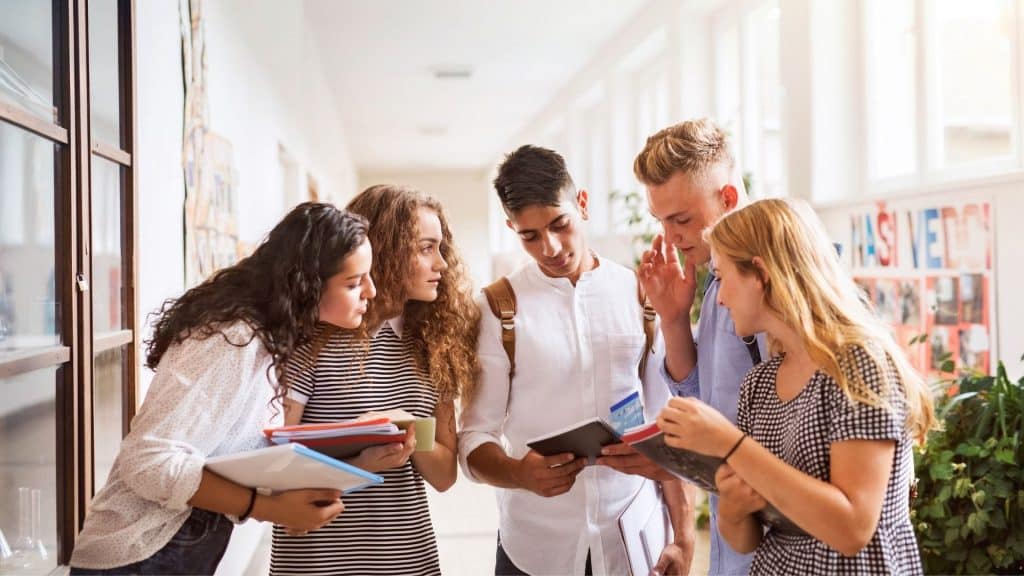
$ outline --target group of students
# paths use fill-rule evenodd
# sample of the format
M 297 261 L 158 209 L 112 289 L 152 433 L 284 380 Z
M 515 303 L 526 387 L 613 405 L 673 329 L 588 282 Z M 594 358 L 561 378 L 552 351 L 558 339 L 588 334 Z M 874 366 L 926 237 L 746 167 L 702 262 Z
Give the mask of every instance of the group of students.
M 652 135 L 634 162 L 634 173 L 647 190 L 650 212 L 664 227 L 634 272 L 596 253 L 587 242 L 588 193 L 576 187 L 559 153 L 526 145 L 506 156 L 493 183 L 508 220 L 532 261 L 504 279 L 515 312 L 500 315 L 483 294 L 475 297 L 440 203 L 422 192 L 398 186 L 374 186 L 358 194 L 344 210 L 311 202 L 292 209 L 250 256 L 162 306 L 146 356 L 156 374 L 104 487 L 96 494 L 71 560 L 72 574 L 213 574 L 235 525 L 250 518 L 274 523 L 271 574 L 437 574 L 441 569 L 423 481 L 443 492 L 455 482 L 459 465 L 466 477 L 495 486 L 500 513 L 495 574 L 625 574 L 630 570 L 617 518 L 632 501 L 661 499 L 675 533 L 654 568 L 662 574 L 688 574 L 694 547 L 694 489 L 625 444 L 607 446 L 594 466 L 570 454 L 544 456 L 526 447 L 527 440 L 591 417 L 607 417 L 612 404 L 637 392 L 646 418 L 657 421 L 669 445 L 721 458 L 711 503 L 711 574 L 802 574 L 921 573 L 921 565 L 908 511 L 913 446 L 934 424 L 930 395 L 885 327 L 864 301 L 812 211 L 796 201 L 748 201 L 726 133 L 708 119 L 680 123 Z M 404 442 L 368 448 L 349 463 L 384 476 L 385 483 L 348 494 L 316 488 L 263 495 L 205 470 L 206 458 L 265 446 L 263 429 L 282 424 L 336 422 L 395 407 L 438 422 L 433 450 L 417 451 L 411 430 Z M 769 504 L 803 529 L 794 534 L 757 514 Z M 690 313 L 698 289 L 705 293 L 695 333 Z M 695 267 L 710 263 L 709 282 L 698 287 Z

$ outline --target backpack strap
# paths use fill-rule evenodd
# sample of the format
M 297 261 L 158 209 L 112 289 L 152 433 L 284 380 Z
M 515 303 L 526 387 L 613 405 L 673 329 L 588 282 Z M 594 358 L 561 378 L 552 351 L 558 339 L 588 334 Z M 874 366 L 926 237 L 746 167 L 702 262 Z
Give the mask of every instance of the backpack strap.
M 483 288 L 484 292 L 493 315 L 500 320 L 502 344 L 510 363 L 509 379 L 511 379 L 515 371 L 515 316 L 517 309 L 517 303 L 515 294 L 507 277 L 503 277 Z
M 645 375 L 648 358 L 653 349 L 655 336 L 655 329 L 656 311 L 644 292 L 643 288 L 638 280 L 637 284 L 638 288 L 638 299 L 641 305 L 643 316 L 643 327 L 645 338 L 645 344 L 643 354 L 640 362 L 638 372 L 642 382 Z

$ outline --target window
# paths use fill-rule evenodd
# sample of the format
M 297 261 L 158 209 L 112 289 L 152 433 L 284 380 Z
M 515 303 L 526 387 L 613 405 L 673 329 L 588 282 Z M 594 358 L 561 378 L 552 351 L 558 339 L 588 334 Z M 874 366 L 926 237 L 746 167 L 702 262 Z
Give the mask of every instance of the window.
M 864 41 L 868 129 L 868 174 L 871 181 L 884 187 L 1006 171 L 1021 167 L 1019 146 L 1021 101 L 1018 66 L 1022 32 L 1018 23 L 1022 4 L 1014 0 L 978 0 L 970 3 L 953 0 L 868 0 L 864 5 Z
M 134 127 L 132 115 L 132 0 L 10 0 L 0 4 L 0 394 L 5 399 L 0 405 L 0 533 L 12 551 L 0 561 L 0 572 L 48 574 L 69 559 L 75 537 L 96 486 L 102 483 L 134 409 L 135 370 L 134 245 Z
M 752 183 L 750 193 L 755 197 L 777 197 L 786 195 L 786 184 L 780 67 L 780 10 L 776 0 L 758 3 L 744 10 L 728 9 L 716 17 L 713 48 L 714 68 L 714 112 L 717 122 L 732 136 L 736 158 L 742 172 Z

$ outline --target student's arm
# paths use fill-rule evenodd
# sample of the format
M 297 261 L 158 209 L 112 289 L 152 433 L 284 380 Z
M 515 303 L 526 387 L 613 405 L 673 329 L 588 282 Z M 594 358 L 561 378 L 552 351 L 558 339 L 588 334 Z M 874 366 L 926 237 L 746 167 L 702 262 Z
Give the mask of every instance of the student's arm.
M 269 496 L 261 494 L 256 495 L 249 517 L 281 525 L 294 534 L 316 530 L 329 523 L 344 510 L 340 491 L 328 489 L 306 489 L 287 491 Z M 188 502 L 190 506 L 237 517 L 244 513 L 252 496 L 251 490 L 204 469 L 199 487 Z
M 812 536 L 847 556 L 855 555 L 869 542 L 877 527 L 893 461 L 896 441 L 853 439 L 833 442 L 830 451 L 830 482 L 819 480 L 791 466 L 749 437 L 743 440 L 727 462 L 741 479 L 782 513 Z M 743 434 L 718 412 L 696 399 L 675 398 L 659 418 L 659 424 L 666 433 L 666 444 L 717 456 L 724 456 Z
M 438 402 L 435 414 L 435 441 L 433 450 L 426 452 L 413 452 L 412 457 L 413 464 L 423 477 L 439 492 L 444 492 L 455 483 L 457 476 L 457 446 L 454 401 Z
M 220 334 L 204 339 L 190 339 L 166 352 L 142 408 L 133 422 L 132 430 L 122 443 L 119 460 L 126 468 L 125 483 L 138 495 L 171 510 L 185 510 L 191 506 L 237 516 L 244 512 L 252 495 L 251 490 L 205 470 L 205 460 L 222 442 L 246 409 L 242 399 L 261 393 L 267 382 L 261 342 L 242 331 L 228 329 L 231 342 L 249 344 L 242 346 L 231 345 Z M 251 515 L 297 530 L 312 530 L 328 522 L 343 510 L 338 491 L 330 490 L 295 490 L 271 497 L 257 496 Z
M 300 424 L 304 411 L 305 405 L 290 397 L 286 397 L 283 399 L 284 415 L 284 422 L 287 426 Z
M 509 375 L 511 365 L 501 343 L 499 322 L 492 314 L 483 296 L 479 296 L 476 302 L 482 313 L 477 349 L 481 367 L 473 401 L 463 410 L 458 440 L 459 458 L 464 474 L 472 480 L 503 488 L 524 488 L 543 496 L 553 496 L 568 491 L 585 463 L 583 459 L 574 460 L 572 453 L 545 457 L 531 450 L 521 459 L 510 458 L 501 445 L 509 393 Z
M 696 348 L 690 324 L 690 311 L 695 300 L 696 286 L 696 271 L 693 263 L 687 263 L 685 270 L 680 264 L 676 249 L 659 234 L 655 238 L 650 249 L 643 254 L 637 273 L 645 293 L 661 319 L 661 330 L 665 345 L 665 368 L 674 381 L 684 380 L 695 368 L 697 361 Z
M 669 514 L 674 536 L 673 542 L 665 548 L 653 570 L 660 574 L 689 574 L 694 552 L 695 538 L 695 509 L 696 487 L 677 479 L 661 483 L 662 492 Z
M 735 473 L 727 463 L 718 468 L 715 481 L 720 493 L 718 508 L 718 531 L 734 550 L 742 554 L 753 553 L 759 545 L 763 536 L 763 526 L 754 514 L 766 506 L 766 501 Z

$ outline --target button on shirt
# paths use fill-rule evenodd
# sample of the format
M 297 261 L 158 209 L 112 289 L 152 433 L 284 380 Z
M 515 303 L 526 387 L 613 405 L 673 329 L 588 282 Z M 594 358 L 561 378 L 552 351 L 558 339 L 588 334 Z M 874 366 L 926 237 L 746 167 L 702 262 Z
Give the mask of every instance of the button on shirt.
M 500 326 L 482 295 L 476 301 L 482 312 L 478 351 L 482 369 L 475 400 L 462 416 L 459 444 L 459 461 L 466 476 L 475 480 L 465 457 L 486 442 L 502 445 L 510 457 L 520 459 L 529 451 L 526 442 L 592 417 L 608 418 L 612 404 L 641 389 L 646 419 L 653 420 L 671 394 L 658 366 L 664 364 L 660 340 L 656 342 L 643 384 L 637 374 L 645 343 L 636 276 L 631 270 L 604 259 L 595 269 L 581 275 L 575 286 L 567 279 L 547 277 L 533 261 L 508 277 L 518 300 L 515 320 L 516 372 L 509 384 L 510 364 L 501 343 Z M 595 574 L 630 572 L 616 520 L 633 497 L 658 499 L 655 486 L 641 477 L 622 474 L 605 466 L 586 466 L 567 493 L 547 499 L 524 489 L 496 489 L 502 546 L 515 566 L 532 574 L 582 574 L 589 549 Z
M 262 428 L 280 423 L 280 405 L 273 411 L 274 383 L 270 353 L 245 323 L 239 322 L 223 328 L 223 333 L 200 339 L 193 337 L 169 347 L 161 360 L 142 407 L 132 422 L 131 432 L 124 439 L 106 484 L 93 501 L 71 559 L 71 566 L 92 569 L 110 569 L 149 558 L 167 544 L 191 514 L 188 502 L 198 489 L 207 457 L 234 453 L 265 446 Z
M 710 275 L 702 304 L 696 337 L 697 365 L 683 381 L 672 385 L 674 393 L 679 396 L 696 397 L 725 415 L 731 422 L 736 423 L 740 386 L 745 375 L 754 366 L 747 346 L 737 334 L 728 309 L 717 304 L 720 281 Z M 715 574 L 747 574 L 753 556 L 736 553 L 722 538 L 717 528 L 717 496 L 711 495 L 710 501 L 711 521 L 711 531 L 710 573 Z M 768 358 L 764 334 L 759 334 L 757 338 L 762 358 Z M 662 362 L 662 373 L 668 379 L 667 373 Z

